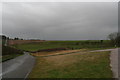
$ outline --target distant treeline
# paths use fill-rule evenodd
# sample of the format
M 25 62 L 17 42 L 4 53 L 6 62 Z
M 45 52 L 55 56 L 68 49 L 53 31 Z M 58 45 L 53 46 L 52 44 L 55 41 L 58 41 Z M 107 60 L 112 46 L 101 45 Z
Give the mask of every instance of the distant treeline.
M 7 40 L 5 39 L 10 40 L 42 40 L 40 39 L 25 39 L 17 37 L 13 38 L 8 37 L 4 35 L 0 35 L 0 38 L 1 36 L 3 40 Z
M 120 33 L 119 32 L 116 32 L 112 33 L 105 37 L 109 37 L 107 38 L 112 42 L 110 44 L 117 47 L 120 47 Z M 16 37 L 15 38 L 11 38 L 4 35 L 1 35 L 3 42 L 4 45 L 6 39 L 7 40 L 24 40 L 24 39 Z M 98 40 L 100 41 L 96 41 L 92 42 L 86 41 L 83 45 L 86 43 L 87 44 L 94 44 L 92 45 L 97 44 L 102 44 L 104 40 Z M 32 40 L 41 40 L 39 39 L 29 39 Z M 76 43 L 76 45 L 79 45 L 80 43 Z M 83 43 L 81 43 L 81 44 L 82 44 Z
M 22 38 L 14 37 L 16 38 L 11 38 L 4 35 L 0 35 L 2 38 L 2 40 L 7 40 L 5 39 L 10 40 L 8 39 L 15 40 L 24 40 Z

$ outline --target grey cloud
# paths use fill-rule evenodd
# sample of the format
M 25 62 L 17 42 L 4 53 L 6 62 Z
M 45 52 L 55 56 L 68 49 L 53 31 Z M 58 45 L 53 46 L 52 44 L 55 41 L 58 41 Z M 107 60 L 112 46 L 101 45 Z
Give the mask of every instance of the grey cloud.
M 116 1 L 116 3 L 110 2 L 106 3 L 106 2 L 101 3 L 89 2 L 85 3 L 81 2 L 76 3 L 74 2 L 62 2 L 58 3 L 52 2 L 41 2 L 37 3 L 4 3 L 3 6 L 3 34 L 5 34 L 11 37 L 31 38 L 40 38 L 50 40 L 72 40 L 91 39 L 106 39 L 107 35 L 111 33 L 112 32 L 116 32 L 118 29 L 118 6 Z

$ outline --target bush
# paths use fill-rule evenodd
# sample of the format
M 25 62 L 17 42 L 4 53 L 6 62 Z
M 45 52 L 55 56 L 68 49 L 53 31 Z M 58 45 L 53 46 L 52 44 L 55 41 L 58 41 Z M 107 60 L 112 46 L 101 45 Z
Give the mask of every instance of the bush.
M 120 47 L 120 33 L 116 32 L 109 34 L 108 37 L 111 41 L 112 46 L 113 45 L 117 45 L 116 46 Z

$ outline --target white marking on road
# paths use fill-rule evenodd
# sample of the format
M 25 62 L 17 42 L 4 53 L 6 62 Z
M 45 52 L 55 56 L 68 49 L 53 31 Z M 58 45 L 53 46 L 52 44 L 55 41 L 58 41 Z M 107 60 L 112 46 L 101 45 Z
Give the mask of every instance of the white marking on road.
M 30 69 L 29 71 L 26 75 L 24 80 L 27 78 L 31 71 Z

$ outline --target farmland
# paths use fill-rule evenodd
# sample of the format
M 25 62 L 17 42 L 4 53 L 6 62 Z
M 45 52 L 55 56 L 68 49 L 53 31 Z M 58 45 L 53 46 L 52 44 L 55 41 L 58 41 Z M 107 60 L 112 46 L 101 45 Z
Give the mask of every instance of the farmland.
M 112 78 L 113 76 L 110 65 L 110 58 L 109 60 L 110 53 L 109 51 L 99 52 L 88 52 L 92 50 L 101 49 L 114 48 L 114 46 L 110 44 L 110 41 L 108 40 L 102 40 L 104 41 L 98 40 L 82 40 L 80 41 L 52 41 L 34 42 L 16 44 L 13 44 L 12 47 L 20 50 L 29 51 L 32 56 L 35 56 L 36 60 L 36 62 L 32 71 L 29 75 L 28 77 L 31 78 Z M 59 54 L 56 56 L 50 56 L 46 57 L 44 56 L 51 55 L 56 55 L 54 54 Z M 69 53 L 73 53 L 76 52 L 75 54 L 69 54 L 65 55 L 63 54 Z M 16 42 L 17 43 L 17 39 Z M 24 43 L 24 40 L 23 41 Z
M 44 40 L 8 40 L 8 45 L 20 44 L 27 43 L 33 43 L 40 42 L 44 42 Z
M 47 49 L 60 48 L 65 48 L 74 50 L 75 49 L 85 49 L 83 48 L 89 49 L 87 48 L 92 49 L 99 49 L 112 48 L 115 46 L 111 45 L 109 40 L 104 40 L 101 44 L 100 40 L 82 40 L 80 41 L 48 41 L 40 42 L 32 43 L 34 42 L 29 43 L 25 43 L 21 44 L 17 45 L 19 44 L 14 44 L 13 47 L 23 50 L 28 51 L 35 51 Z

